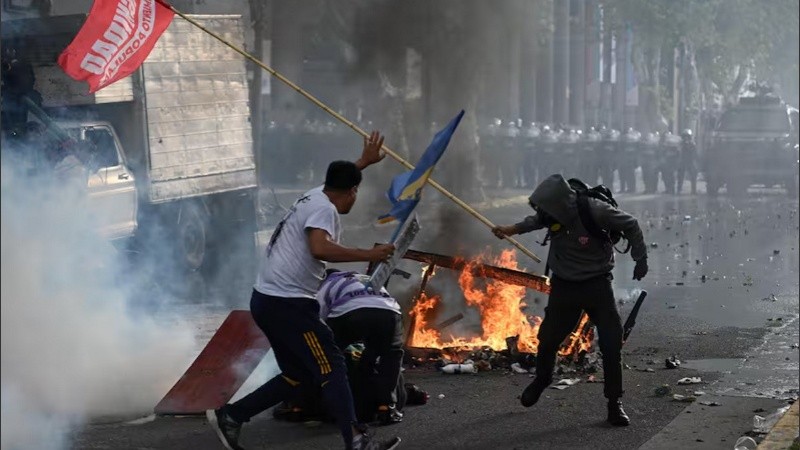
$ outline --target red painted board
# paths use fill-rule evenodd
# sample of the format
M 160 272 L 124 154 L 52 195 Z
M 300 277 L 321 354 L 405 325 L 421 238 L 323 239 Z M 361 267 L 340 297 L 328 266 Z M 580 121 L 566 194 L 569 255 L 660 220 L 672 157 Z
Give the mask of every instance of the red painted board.
M 228 316 L 199 355 L 183 375 L 155 408 L 154 412 L 159 415 L 187 415 L 202 414 L 208 409 L 219 408 L 231 399 L 264 357 L 270 347 L 268 340 L 254 322 L 250 312 L 245 310 L 234 310 Z

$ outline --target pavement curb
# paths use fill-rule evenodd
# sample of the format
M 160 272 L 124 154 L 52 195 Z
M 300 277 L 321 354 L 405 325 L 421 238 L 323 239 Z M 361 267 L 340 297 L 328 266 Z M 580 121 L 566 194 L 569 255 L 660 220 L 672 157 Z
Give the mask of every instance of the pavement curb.
M 758 445 L 757 450 L 782 450 L 789 449 L 798 436 L 798 431 L 800 428 L 800 401 L 795 401 L 788 411 L 780 419 L 770 431 L 763 441 Z

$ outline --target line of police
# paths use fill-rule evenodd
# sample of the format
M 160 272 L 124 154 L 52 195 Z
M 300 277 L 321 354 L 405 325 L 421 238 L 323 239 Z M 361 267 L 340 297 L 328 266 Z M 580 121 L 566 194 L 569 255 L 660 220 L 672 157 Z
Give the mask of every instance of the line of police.
M 504 122 L 495 118 L 491 123 L 479 130 L 483 182 L 486 187 L 521 188 L 531 188 L 537 185 L 540 179 L 554 173 L 562 173 L 566 178 L 577 177 L 592 185 L 600 182 L 617 191 L 655 193 L 660 191 L 659 176 L 666 193 L 678 194 L 683 192 L 684 183 L 688 178 L 691 192 L 695 194 L 698 168 L 697 151 L 691 130 L 685 130 L 680 137 L 668 132 L 662 134 L 657 132 L 643 134 L 630 127 L 624 134 L 604 126 L 590 127 L 584 131 L 563 126 L 552 128 L 548 125 L 533 123 L 524 126 L 521 119 Z M 637 186 L 636 170 L 640 166 L 644 186 Z M 615 171 L 618 178 L 618 185 L 613 184 Z

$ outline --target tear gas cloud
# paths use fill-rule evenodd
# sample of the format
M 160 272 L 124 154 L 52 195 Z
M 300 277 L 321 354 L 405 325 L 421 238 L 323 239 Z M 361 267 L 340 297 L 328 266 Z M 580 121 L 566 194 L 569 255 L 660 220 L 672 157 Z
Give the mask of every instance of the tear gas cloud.
M 2 449 L 60 449 L 69 447 L 70 434 L 86 421 L 101 415 L 148 414 L 188 365 L 194 349 L 194 339 L 190 329 L 177 320 L 157 321 L 142 311 L 132 312 L 132 293 L 124 281 L 132 275 L 124 269 L 116 249 L 95 233 L 85 199 L 85 185 L 54 182 L 55 177 L 29 176 L 8 156 L 7 148 L 3 148 L 2 173 L 2 390 Z

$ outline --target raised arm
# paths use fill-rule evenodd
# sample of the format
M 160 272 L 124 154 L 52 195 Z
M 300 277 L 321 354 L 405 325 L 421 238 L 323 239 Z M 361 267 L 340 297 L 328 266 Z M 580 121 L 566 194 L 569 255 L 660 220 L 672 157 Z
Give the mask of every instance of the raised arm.
M 361 156 L 355 163 L 355 164 L 359 170 L 363 170 L 369 166 L 378 163 L 386 157 L 386 154 L 380 151 L 384 141 L 384 137 L 377 131 L 372 131 L 370 138 L 364 137 L 364 143 Z

